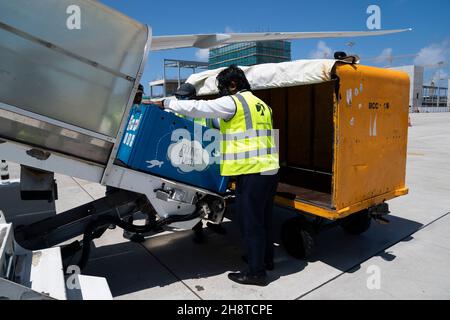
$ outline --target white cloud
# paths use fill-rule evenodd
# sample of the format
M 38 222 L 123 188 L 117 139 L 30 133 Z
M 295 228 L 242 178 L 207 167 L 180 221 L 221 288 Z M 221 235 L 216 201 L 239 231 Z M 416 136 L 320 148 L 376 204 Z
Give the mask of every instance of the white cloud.
M 440 61 L 446 61 L 446 56 L 449 50 L 448 44 L 447 40 L 439 44 L 433 44 L 420 50 L 417 57 L 416 57 L 414 62 L 416 65 L 425 66 L 437 65 Z
M 378 63 L 384 63 L 386 62 L 391 63 L 393 58 L 393 49 L 391 48 L 385 48 L 378 57 L 375 58 L 375 62 Z
M 332 56 L 333 50 L 329 47 L 327 45 L 324 41 L 319 41 L 317 45 L 317 46 L 316 50 L 311 52 L 309 57 L 313 59 L 325 59 L 332 58 Z
M 201 61 L 205 62 L 208 61 L 209 57 L 209 49 L 198 49 L 196 53 L 196 58 Z
M 441 69 L 438 69 L 433 75 L 431 79 L 435 84 L 437 84 L 442 80 L 450 79 L 449 78 L 449 74 L 445 71 Z
M 225 33 L 235 33 L 235 31 L 230 26 L 226 26 L 225 31 Z

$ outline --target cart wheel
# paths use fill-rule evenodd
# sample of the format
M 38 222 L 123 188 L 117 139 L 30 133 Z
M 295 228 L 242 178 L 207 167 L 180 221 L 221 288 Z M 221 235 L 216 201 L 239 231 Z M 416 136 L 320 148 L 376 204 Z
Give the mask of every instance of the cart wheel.
M 315 242 L 315 232 L 310 222 L 299 217 L 289 219 L 285 222 L 282 227 L 281 236 L 282 242 L 287 252 L 292 256 L 298 259 L 305 259 L 312 255 L 314 250 Z
M 341 222 L 341 227 L 348 233 L 352 235 L 359 235 L 365 232 L 370 228 L 371 222 L 371 217 L 369 214 L 368 210 L 363 210 L 363 211 L 353 214 L 348 217 L 343 219 Z

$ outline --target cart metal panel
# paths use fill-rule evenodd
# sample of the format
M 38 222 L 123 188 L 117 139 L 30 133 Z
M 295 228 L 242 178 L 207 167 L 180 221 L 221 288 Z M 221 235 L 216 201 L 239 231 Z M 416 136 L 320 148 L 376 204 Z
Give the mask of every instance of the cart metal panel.
M 399 194 L 407 193 L 405 183 L 407 150 L 409 100 L 409 79 L 406 73 L 358 65 L 337 64 L 336 73 L 340 81 L 339 102 L 335 111 L 335 148 L 333 195 L 333 207 L 339 212 L 347 208 L 355 207 L 362 203 L 377 204 L 371 199 L 387 200 Z
M 409 100 L 409 79 L 406 73 L 358 65 L 337 63 L 335 72 L 339 79 L 339 97 L 334 96 L 334 132 L 332 190 L 332 199 L 331 206 L 306 201 L 300 197 L 292 199 L 281 196 L 276 196 L 276 203 L 309 214 L 331 220 L 343 219 L 350 215 L 380 204 L 397 197 L 409 194 L 405 183 L 407 151 Z

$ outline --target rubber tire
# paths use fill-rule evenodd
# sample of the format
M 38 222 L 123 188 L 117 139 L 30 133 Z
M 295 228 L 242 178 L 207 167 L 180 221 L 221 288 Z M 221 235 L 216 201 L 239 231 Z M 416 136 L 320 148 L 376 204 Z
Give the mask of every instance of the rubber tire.
M 370 228 L 372 219 L 367 209 L 363 211 L 350 215 L 349 217 L 345 218 L 341 221 L 341 226 L 348 234 L 355 235 L 360 235 L 367 231 Z
M 308 258 L 313 254 L 315 246 L 315 232 L 310 222 L 302 218 L 292 218 L 283 223 L 281 233 L 281 237 L 282 243 L 284 247 L 289 254 L 295 258 L 303 260 Z

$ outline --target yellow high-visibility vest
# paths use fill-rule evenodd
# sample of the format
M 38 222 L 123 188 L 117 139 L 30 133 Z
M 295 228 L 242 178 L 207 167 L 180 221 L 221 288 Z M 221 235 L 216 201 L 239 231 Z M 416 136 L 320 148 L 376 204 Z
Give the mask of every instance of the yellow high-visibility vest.
M 193 121 L 198 124 L 206 127 L 213 128 L 213 126 L 212 119 L 200 118 L 191 118 L 181 114 L 175 113 L 178 117 Z
M 279 169 L 279 156 L 277 146 L 276 132 L 273 128 L 272 111 L 270 107 L 260 99 L 255 96 L 249 91 L 247 91 L 231 96 L 236 104 L 236 113 L 230 120 L 226 121 L 222 119 L 220 124 L 221 138 L 221 175 L 226 176 L 233 176 L 266 172 Z

